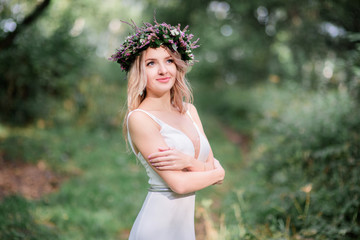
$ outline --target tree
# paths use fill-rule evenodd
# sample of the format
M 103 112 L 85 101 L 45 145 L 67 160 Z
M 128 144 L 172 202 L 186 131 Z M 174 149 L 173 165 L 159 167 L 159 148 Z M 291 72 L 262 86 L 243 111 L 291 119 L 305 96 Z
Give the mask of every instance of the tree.
M 359 43 L 360 23 L 360 2 L 349 0 L 336 1 L 332 0 L 294 1 L 275 0 L 238 1 L 180 1 L 172 0 L 162 7 L 157 6 L 156 1 L 150 1 L 149 12 L 156 8 L 158 20 L 174 23 L 190 24 L 192 29 L 200 38 L 199 43 L 203 46 L 197 51 L 200 62 L 192 73 L 199 80 L 205 75 L 204 81 L 219 86 L 229 83 L 251 84 L 266 81 L 271 78 L 281 82 L 294 81 L 302 83 L 304 87 L 317 88 L 325 82 L 328 87 L 337 87 L 341 84 L 345 84 L 359 94 L 359 85 L 356 80 L 360 77 L 356 69 L 360 64 Z
M 69 75 L 75 72 L 84 64 L 86 57 L 86 53 L 85 48 L 76 43 L 76 39 L 68 35 L 73 22 L 73 18 L 70 12 L 65 10 L 59 18 L 50 18 L 49 13 L 50 0 L 44 0 L 25 17 L 25 12 L 29 11 L 29 5 L 5 2 L 0 2 L 2 11 L 0 13 L 5 22 L 4 26 L 0 35 L 0 73 L 0 122 L 14 125 L 23 125 L 31 122 L 38 118 L 46 115 L 51 107 L 52 100 L 65 96 L 67 92 L 75 86 L 76 80 Z M 44 29 L 47 27 L 38 23 L 41 18 L 46 19 L 47 23 L 52 26 L 57 26 L 50 29 Z M 33 1 L 29 4 L 35 4 Z
M 32 12 L 32 13 L 25 17 L 25 18 L 16 28 L 13 32 L 8 33 L 4 39 L 1 39 L 0 44 L 0 51 L 5 48 L 9 48 L 10 46 L 14 44 L 14 41 L 17 35 L 25 28 L 30 25 L 38 19 L 48 7 L 50 3 L 50 0 L 45 0 L 39 4 Z

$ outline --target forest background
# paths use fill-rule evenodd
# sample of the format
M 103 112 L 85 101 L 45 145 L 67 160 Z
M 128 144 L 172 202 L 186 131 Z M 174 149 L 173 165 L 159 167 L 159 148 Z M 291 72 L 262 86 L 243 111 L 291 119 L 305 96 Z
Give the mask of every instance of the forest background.
M 144 170 L 130 153 L 122 136 L 122 125 L 126 94 L 126 77 L 117 64 L 108 61 L 109 57 L 132 30 L 129 26 L 119 21 L 152 22 L 155 11 L 157 21 L 190 26 L 190 31 L 200 38 L 200 48 L 194 51 L 198 62 L 189 70 L 188 77 L 193 87 L 195 102 L 214 152 L 226 169 L 227 176 L 223 185 L 210 187 L 197 193 L 196 212 L 197 239 L 360 239 L 360 229 L 360 2 L 351 0 L 308 0 L 304 1 L 284 0 L 223 1 L 155 0 L 79 0 L 0 0 L 0 239 L 125 239 L 146 195 L 147 182 Z

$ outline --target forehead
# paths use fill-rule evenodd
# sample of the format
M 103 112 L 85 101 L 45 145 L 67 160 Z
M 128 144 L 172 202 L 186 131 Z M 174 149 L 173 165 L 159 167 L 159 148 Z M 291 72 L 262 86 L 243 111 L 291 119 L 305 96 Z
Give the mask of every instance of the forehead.
M 153 59 L 159 59 L 164 58 L 171 57 L 171 56 L 168 51 L 165 47 L 161 47 L 157 48 L 148 48 L 145 52 L 145 60 L 150 58 Z

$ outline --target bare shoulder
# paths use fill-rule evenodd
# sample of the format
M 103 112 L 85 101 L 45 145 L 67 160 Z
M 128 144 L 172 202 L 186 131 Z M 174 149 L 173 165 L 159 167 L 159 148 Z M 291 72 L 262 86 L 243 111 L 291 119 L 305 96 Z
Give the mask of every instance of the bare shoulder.
M 196 107 L 192 104 L 190 103 L 186 103 L 186 107 L 187 109 L 190 113 L 190 114 L 195 121 L 200 123 L 200 118 L 197 111 Z
M 167 147 L 167 146 L 160 132 L 161 128 L 155 120 L 149 115 L 145 112 L 139 111 L 132 111 L 128 117 L 128 127 L 130 136 L 136 152 L 141 152 L 142 156 L 147 156 L 152 153 L 157 152 L 159 147 Z
M 197 110 L 195 106 L 191 103 L 186 103 L 186 108 L 190 113 L 192 116 L 198 116 Z
M 140 111 L 133 111 L 128 117 L 128 127 L 131 132 L 135 132 L 133 131 L 140 132 L 145 132 L 148 130 L 159 130 L 159 127 L 157 123 L 149 116 L 145 113 Z

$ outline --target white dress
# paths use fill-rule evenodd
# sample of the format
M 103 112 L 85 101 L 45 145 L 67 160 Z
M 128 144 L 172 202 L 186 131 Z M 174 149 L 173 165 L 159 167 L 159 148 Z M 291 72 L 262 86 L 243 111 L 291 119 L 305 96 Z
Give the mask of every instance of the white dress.
M 172 191 L 161 177 L 152 169 L 148 163 L 140 153 L 136 154 L 133 147 L 130 134 L 128 130 L 128 138 L 132 149 L 141 163 L 145 167 L 149 180 L 150 188 L 142 207 L 135 221 L 130 233 L 129 240 L 195 240 L 194 220 L 195 193 L 191 193 L 183 195 L 178 194 Z M 184 153 L 195 157 L 195 149 L 193 144 L 189 137 L 179 130 L 167 124 L 148 112 L 141 109 L 136 109 L 128 114 L 128 118 L 135 111 L 140 111 L 146 114 L 154 120 L 160 127 L 160 132 L 168 146 Z M 202 161 L 206 161 L 210 152 L 210 147 L 206 138 L 201 132 L 196 124 L 191 117 L 190 112 L 186 111 L 192 121 L 199 135 L 200 141 L 200 148 L 198 156 L 198 160 Z

